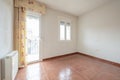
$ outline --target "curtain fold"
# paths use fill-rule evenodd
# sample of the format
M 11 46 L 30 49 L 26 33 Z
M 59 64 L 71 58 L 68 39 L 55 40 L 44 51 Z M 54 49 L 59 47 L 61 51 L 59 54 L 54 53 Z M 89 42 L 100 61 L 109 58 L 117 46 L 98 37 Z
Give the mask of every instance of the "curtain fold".
M 14 49 L 17 50 L 18 50 L 19 54 L 19 67 L 25 67 L 27 63 L 26 62 L 26 48 L 25 50 L 26 46 L 25 48 L 26 42 L 25 43 L 26 36 L 26 23 L 25 25 L 26 21 L 26 14 L 27 10 L 30 10 L 41 14 L 45 14 L 46 8 L 44 7 L 46 6 L 40 3 L 35 0 L 14 0 Z
M 17 7 L 19 8 L 15 8 L 15 49 L 18 50 L 19 54 L 19 65 L 20 67 L 24 67 L 26 64 L 26 59 L 25 58 L 26 54 L 25 51 L 26 53 L 25 49 L 26 51 L 25 46 L 25 39 L 26 35 L 25 28 L 26 26 L 25 25 L 26 19 L 25 21 L 26 17 L 26 9 L 23 7 Z

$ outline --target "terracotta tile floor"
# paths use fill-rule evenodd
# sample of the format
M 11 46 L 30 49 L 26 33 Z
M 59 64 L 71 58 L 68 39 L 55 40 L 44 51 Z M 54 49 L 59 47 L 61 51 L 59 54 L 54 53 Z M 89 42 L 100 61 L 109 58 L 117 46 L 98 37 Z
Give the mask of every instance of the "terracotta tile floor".
M 95 59 L 85 56 L 76 54 L 74 55 L 72 55 L 59 58 L 47 60 L 42 62 L 37 63 L 29 65 L 28 66 L 27 68 L 20 69 L 17 75 L 15 80 L 120 80 L 120 68 L 106 63 L 104 63 Z

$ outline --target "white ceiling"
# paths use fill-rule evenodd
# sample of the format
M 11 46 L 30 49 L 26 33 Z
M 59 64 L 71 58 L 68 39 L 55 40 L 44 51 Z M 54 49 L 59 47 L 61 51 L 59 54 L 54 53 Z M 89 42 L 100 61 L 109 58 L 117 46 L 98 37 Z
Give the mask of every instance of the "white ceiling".
M 101 6 L 106 3 L 110 1 L 113 1 L 111 0 L 37 0 L 45 4 L 49 7 L 55 9 L 69 13 L 74 15 L 77 16 L 81 15 L 89 11 Z

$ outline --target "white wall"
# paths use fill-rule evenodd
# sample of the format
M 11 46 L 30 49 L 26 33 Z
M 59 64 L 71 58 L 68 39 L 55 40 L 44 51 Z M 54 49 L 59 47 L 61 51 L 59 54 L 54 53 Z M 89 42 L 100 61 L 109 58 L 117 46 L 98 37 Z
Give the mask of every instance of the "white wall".
M 120 0 L 114 0 L 114 1 L 95 10 L 84 15 L 79 17 L 79 34 L 78 47 L 78 51 L 81 52 L 86 53 L 93 56 L 108 60 L 115 62 L 120 63 Z
M 47 9 L 47 13 L 44 15 L 42 15 L 42 36 L 43 50 L 42 55 L 43 53 L 42 57 L 45 58 L 56 56 L 63 55 L 69 53 L 75 52 L 77 51 L 76 48 L 77 50 L 76 43 L 77 45 L 76 40 L 77 24 L 77 17 L 70 15 L 69 14 L 58 11 L 48 8 Z M 60 17 L 63 17 L 71 20 L 72 26 L 72 40 L 70 41 L 60 41 L 59 38 L 59 23 Z
M 0 0 L 0 58 L 4 57 L 5 55 L 13 49 L 13 0 Z
M 13 47 L 13 0 L 0 0 L 0 59 L 4 57 L 5 55 L 11 51 L 12 51 Z M 1 63 L 0 65 L 0 70 L 1 68 Z M 0 77 L 1 79 L 1 74 Z

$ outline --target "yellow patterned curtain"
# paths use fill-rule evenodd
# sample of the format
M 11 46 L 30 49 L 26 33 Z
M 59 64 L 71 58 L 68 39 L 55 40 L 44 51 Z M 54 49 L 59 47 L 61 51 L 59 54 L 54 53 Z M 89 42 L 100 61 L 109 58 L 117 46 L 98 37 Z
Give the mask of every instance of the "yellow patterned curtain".
M 27 10 L 31 10 L 35 12 L 37 12 L 43 14 L 44 14 L 46 9 L 44 5 L 39 3 L 40 2 L 38 2 L 34 0 L 14 0 L 15 5 L 14 6 L 14 16 L 15 14 L 14 19 L 14 49 L 17 50 L 18 50 L 19 54 L 19 67 L 23 67 L 26 66 L 27 62 L 26 64 L 26 58 L 25 60 L 26 54 L 25 43 L 26 33 L 26 29 L 25 31 L 26 27 L 26 23 L 25 25 L 26 21 L 26 12 Z
M 22 7 L 17 7 L 19 8 L 15 8 L 15 34 L 14 32 L 15 38 L 15 49 L 18 50 L 19 54 L 19 66 L 21 67 L 26 65 L 25 55 L 26 55 L 25 51 L 26 53 L 25 48 L 25 21 L 26 13 L 26 9 Z

